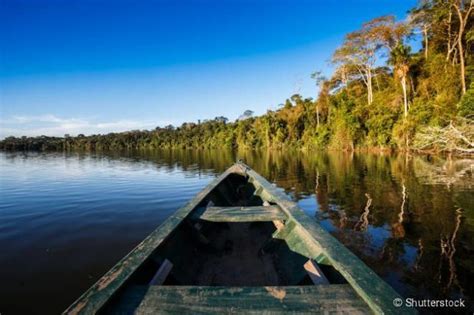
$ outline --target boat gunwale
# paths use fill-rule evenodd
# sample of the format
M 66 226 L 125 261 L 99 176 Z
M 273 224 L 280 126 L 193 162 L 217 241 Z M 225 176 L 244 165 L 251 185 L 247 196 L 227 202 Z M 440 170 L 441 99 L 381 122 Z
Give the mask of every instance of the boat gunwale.
M 114 266 L 71 305 L 62 314 L 94 313 L 100 310 L 106 303 L 122 286 L 137 269 L 170 234 L 209 194 L 216 187 L 229 175 L 235 173 L 250 177 L 249 181 L 256 187 L 256 193 L 265 199 L 278 205 L 288 218 L 287 224 L 291 222 L 298 228 L 299 241 L 305 242 L 313 245 L 309 250 L 313 259 L 319 262 L 326 261 L 342 274 L 348 283 L 375 314 L 398 314 L 402 311 L 408 314 L 417 314 L 416 309 L 394 306 L 394 299 L 401 299 L 400 295 L 354 254 L 335 238 L 326 231 L 312 218 L 302 211 L 296 203 L 290 200 L 288 196 L 277 189 L 263 177 L 242 162 L 237 162 L 210 183 L 185 205 L 176 211 Z
M 118 262 L 64 311 L 63 314 L 78 314 L 85 313 L 89 314 L 98 312 L 117 291 L 153 252 L 171 233 L 209 194 L 216 187 L 229 175 L 233 173 L 241 173 L 241 169 L 238 164 L 234 164 L 210 183 L 193 198 L 182 207 L 177 210 L 153 231 L 141 242 L 124 257 Z
M 413 308 L 408 308 L 403 305 L 399 306 L 395 306 L 395 300 L 405 301 L 402 297 L 359 258 L 315 221 L 314 218 L 309 217 L 304 211 L 283 192 L 280 191 L 263 177 L 245 164 L 241 163 L 252 182 L 264 197 L 269 198 L 269 201 L 276 203 L 288 217 L 287 224 L 291 222 L 298 228 L 298 232 L 303 240 L 314 244 L 318 249 L 311 258 L 319 262 L 323 261 L 328 262 L 341 274 L 357 293 L 367 304 L 374 313 L 379 314 L 418 314 L 417 310 Z

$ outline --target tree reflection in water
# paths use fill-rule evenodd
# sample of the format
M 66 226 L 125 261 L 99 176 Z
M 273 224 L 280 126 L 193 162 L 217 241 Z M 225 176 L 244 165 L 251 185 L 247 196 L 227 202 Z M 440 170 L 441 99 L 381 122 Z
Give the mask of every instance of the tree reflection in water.
M 327 230 L 337 238 L 403 295 L 416 298 L 450 298 L 464 297 L 469 305 L 473 305 L 474 287 L 471 283 L 474 279 L 474 208 L 472 200 L 474 189 L 474 160 L 466 158 L 429 156 L 331 152 L 233 151 L 164 150 L 166 151 L 119 152 L 93 153 L 94 158 L 121 159 L 152 164 L 161 171 L 180 169 L 188 176 L 199 176 L 203 174 L 219 174 L 240 157 L 258 172 L 282 189 Z M 74 156 L 80 153 L 66 153 Z
M 428 298 L 464 297 L 469 300 L 474 294 L 474 289 L 470 283 L 474 276 L 474 209 L 472 203 L 472 195 L 474 191 L 474 161 L 466 158 L 379 154 L 329 152 L 321 153 L 281 152 L 244 152 L 234 153 L 257 171 L 283 189 L 320 223 L 401 293 L 409 297 Z M 223 162 L 218 171 L 224 170 L 234 159 Z
M 369 224 L 368 216 L 370 211 L 370 206 L 372 202 L 372 200 L 369 194 L 367 192 L 365 195 L 367 198 L 367 203 L 365 207 L 364 211 L 360 217 L 354 228 L 354 230 L 361 231 L 366 231 Z

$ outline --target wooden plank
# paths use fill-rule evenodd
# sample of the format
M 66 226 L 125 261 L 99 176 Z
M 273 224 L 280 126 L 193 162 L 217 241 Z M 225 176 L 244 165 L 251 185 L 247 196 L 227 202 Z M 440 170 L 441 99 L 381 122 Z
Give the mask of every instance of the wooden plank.
M 265 201 L 277 204 L 285 215 L 287 220 L 285 225 L 278 234 L 287 236 L 290 248 L 295 249 L 302 253 L 309 253 L 305 256 L 320 262 L 323 259 L 339 271 L 357 293 L 375 313 L 396 314 L 402 313 L 407 314 L 417 313 L 415 309 L 403 307 L 397 308 L 393 305 L 393 299 L 401 297 L 359 259 L 307 215 L 283 193 L 277 190 L 271 184 L 258 174 L 242 163 L 237 163 L 212 182 L 192 200 L 170 217 L 100 279 L 65 311 L 66 314 L 84 314 L 97 313 L 137 269 L 183 220 L 190 215 L 193 211 L 222 180 L 232 173 L 237 173 L 248 176 L 250 181 L 254 184 L 259 196 Z M 287 289 L 269 289 L 280 296 Z M 312 301 L 303 301 L 302 310 L 307 310 Z M 310 298 L 318 300 L 319 296 L 313 294 Z M 309 286 L 313 288 L 335 286 Z M 196 287 L 197 293 L 205 289 Z M 332 297 L 332 302 L 337 303 L 337 298 Z M 181 301 L 187 296 L 180 296 Z M 160 286 L 153 286 L 149 289 L 156 288 Z M 265 313 L 262 309 L 261 313 Z
M 283 229 L 285 225 L 283 221 L 281 220 L 274 220 L 273 223 L 274 225 L 277 230 L 277 231 L 282 229 L 282 227 Z
M 199 218 L 203 220 L 215 222 L 247 222 L 266 221 L 285 220 L 287 217 L 281 210 L 278 206 L 255 206 L 251 207 L 208 207 L 205 211 Z
M 154 276 L 153 277 L 149 284 L 150 285 L 162 285 L 171 271 L 173 264 L 167 259 L 165 259 Z
M 183 220 L 187 216 L 202 202 L 215 187 L 231 173 L 240 173 L 243 171 L 236 163 L 214 180 L 185 205 L 167 219 L 144 240 L 139 244 L 127 255 L 113 267 L 90 288 L 64 311 L 63 314 L 90 314 L 97 313 L 113 295 L 151 254 L 169 235 Z
M 363 300 L 359 297 L 349 285 L 340 284 L 325 286 L 245 287 L 204 287 L 182 286 L 167 286 L 133 287 L 128 290 L 121 299 L 121 304 L 108 312 L 113 313 L 156 314 L 290 314 L 369 314 L 370 310 Z
M 312 218 L 307 215 L 293 202 L 282 192 L 278 190 L 264 178 L 244 164 L 240 163 L 243 172 L 249 177 L 249 181 L 253 183 L 257 188 L 262 187 L 260 197 L 269 202 L 276 203 L 288 216 L 287 226 L 296 225 L 289 234 L 294 247 L 301 249 L 305 247 L 303 251 L 309 253 L 308 257 L 317 261 L 324 260 L 333 266 L 365 301 L 373 311 L 378 314 L 417 314 L 416 308 L 399 307 L 393 306 L 393 300 L 402 297 L 397 293 L 371 269 L 367 266 L 355 255 L 326 231 Z
M 316 263 L 312 260 L 308 260 L 304 265 L 304 267 L 311 279 L 315 285 L 328 285 L 329 283 L 328 279 L 327 279 L 322 271 Z

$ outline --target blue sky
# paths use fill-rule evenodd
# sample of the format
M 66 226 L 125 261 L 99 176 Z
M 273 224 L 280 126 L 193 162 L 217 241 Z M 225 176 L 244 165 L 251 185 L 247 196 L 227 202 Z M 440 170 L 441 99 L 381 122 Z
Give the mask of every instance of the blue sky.
M 134 129 L 149 129 L 171 123 L 179 126 L 183 122 L 201 120 L 223 115 L 233 120 L 248 108 L 261 115 L 268 109 L 274 109 L 292 94 L 299 93 L 306 97 L 314 97 L 317 92 L 309 74 L 318 69 L 330 73 L 328 62 L 333 51 L 342 41 L 345 34 L 358 28 L 362 23 L 380 15 L 393 14 L 403 20 L 408 10 L 416 4 L 416 0 L 304 1 L 235 0 L 153 1 L 91 1 L 41 0 L 22 1 L 2 0 L 0 7 L 0 138 L 11 135 L 51 135 L 104 133 Z

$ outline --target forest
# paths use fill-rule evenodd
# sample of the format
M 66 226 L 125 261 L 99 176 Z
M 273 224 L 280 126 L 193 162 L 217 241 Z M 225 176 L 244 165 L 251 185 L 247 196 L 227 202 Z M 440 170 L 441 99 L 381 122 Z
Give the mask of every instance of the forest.
M 316 70 L 311 76 L 319 93 L 317 99 L 307 98 L 297 94 L 290 96 L 275 110 L 270 110 L 265 114 L 254 118 L 252 110 L 248 110 L 233 123 L 223 116 L 196 122 L 187 122 L 179 126 L 158 127 L 153 130 L 138 130 L 100 135 L 84 135 L 57 137 L 8 137 L 0 142 L 0 150 L 96 150 L 119 149 L 186 148 L 231 148 L 248 149 L 265 148 L 269 149 L 296 148 L 305 150 L 320 149 L 352 150 L 359 149 L 406 150 L 438 152 L 442 151 L 469 154 L 474 153 L 474 0 L 424 0 L 408 12 L 405 20 L 396 20 L 394 16 L 382 16 L 366 22 L 360 28 L 346 35 L 343 42 L 333 53 L 331 60 L 334 71 L 328 78 Z M 417 51 L 412 51 L 415 46 L 421 48 Z

